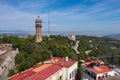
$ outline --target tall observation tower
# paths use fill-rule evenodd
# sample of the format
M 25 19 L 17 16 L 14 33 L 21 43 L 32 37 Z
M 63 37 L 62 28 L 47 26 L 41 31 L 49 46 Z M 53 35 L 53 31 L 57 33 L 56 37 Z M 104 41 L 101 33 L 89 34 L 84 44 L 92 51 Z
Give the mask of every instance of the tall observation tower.
M 42 22 L 39 16 L 38 17 L 35 22 L 36 32 L 36 42 L 42 42 Z

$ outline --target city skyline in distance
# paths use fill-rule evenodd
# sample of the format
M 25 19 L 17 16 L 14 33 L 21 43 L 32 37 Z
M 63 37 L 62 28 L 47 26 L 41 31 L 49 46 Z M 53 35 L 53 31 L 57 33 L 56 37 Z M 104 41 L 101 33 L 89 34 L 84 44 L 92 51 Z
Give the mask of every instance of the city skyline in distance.
M 119 8 L 120 3 L 119 0 L 75 0 L 59 0 L 61 1 L 55 0 L 51 0 L 53 1 L 47 0 L 35 0 L 37 1 L 31 0 L 11 0 L 13 1 L 8 0 L 4 0 L 0 2 L 0 26 L 1 30 L 16 30 L 31 31 L 35 31 L 35 20 L 39 15 L 43 22 L 43 31 L 47 31 L 48 29 L 48 13 L 49 11 L 50 21 L 50 31 L 54 31 L 79 32 L 87 32 L 87 30 L 89 35 L 89 32 L 97 33 L 119 33 L 120 31 L 120 6 Z

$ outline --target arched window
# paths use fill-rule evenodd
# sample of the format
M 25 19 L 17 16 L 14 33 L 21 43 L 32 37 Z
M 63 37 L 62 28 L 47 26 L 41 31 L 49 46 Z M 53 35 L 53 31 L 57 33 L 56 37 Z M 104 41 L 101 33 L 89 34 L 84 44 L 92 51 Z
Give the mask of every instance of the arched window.
M 103 80 L 99 75 L 98 80 Z

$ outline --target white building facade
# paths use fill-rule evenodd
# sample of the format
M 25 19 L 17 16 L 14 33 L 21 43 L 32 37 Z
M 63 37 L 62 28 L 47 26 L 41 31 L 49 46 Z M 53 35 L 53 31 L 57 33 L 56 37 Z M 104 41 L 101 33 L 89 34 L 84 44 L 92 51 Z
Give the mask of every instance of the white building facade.
M 110 77 L 115 76 L 115 72 L 109 68 L 104 64 L 103 63 L 102 61 L 102 65 L 100 60 L 95 60 L 97 61 L 92 61 L 83 63 L 81 66 L 83 70 L 83 72 L 82 76 L 83 80 L 102 80 L 106 77 Z

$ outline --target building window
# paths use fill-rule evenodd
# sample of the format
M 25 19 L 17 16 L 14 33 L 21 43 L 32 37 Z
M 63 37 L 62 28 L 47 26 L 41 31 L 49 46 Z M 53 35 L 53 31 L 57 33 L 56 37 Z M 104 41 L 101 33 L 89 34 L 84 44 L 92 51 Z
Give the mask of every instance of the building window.
M 93 78 L 96 79 L 96 76 L 94 74 Z
M 75 75 L 77 75 L 77 69 L 75 69 Z
M 93 74 L 91 72 L 90 76 L 93 77 Z
M 59 78 L 59 80 L 62 80 L 62 74 Z
M 87 73 L 87 70 L 85 70 L 85 73 Z
M 101 77 L 104 78 L 104 75 Z
M 89 77 L 90 76 L 90 72 L 88 72 Z
M 75 71 L 76 70 L 72 71 L 72 78 L 76 77 L 75 76 Z
M 96 79 L 96 75 L 97 74 L 93 73 L 93 78 Z
M 102 79 L 99 75 L 98 80 L 102 80 Z
M 71 77 L 71 72 L 70 75 L 70 80 L 72 76 Z
M 76 75 L 76 71 L 74 69 L 74 78 Z

